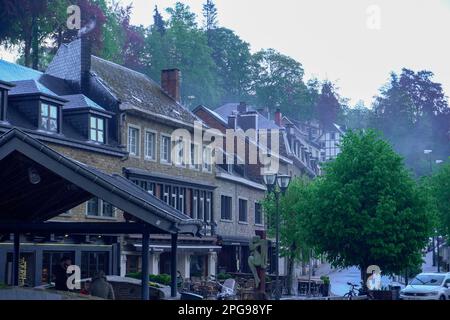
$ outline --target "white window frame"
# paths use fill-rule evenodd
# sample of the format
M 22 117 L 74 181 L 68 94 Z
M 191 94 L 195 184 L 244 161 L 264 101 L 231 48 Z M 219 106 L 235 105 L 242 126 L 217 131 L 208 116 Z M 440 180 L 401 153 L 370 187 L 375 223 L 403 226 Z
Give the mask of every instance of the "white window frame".
M 94 115 L 90 115 L 89 118 L 89 140 L 97 143 L 104 144 L 106 143 L 106 119 L 103 117 L 98 116 Z M 99 140 L 98 136 L 100 131 L 103 135 L 103 139 Z M 103 124 L 103 128 L 100 130 L 98 125 L 101 121 Z M 95 128 L 92 127 L 92 120 L 95 119 Z M 95 133 L 95 140 L 92 135 L 92 131 L 96 132 Z
M 212 148 L 208 147 L 203 147 L 203 159 L 202 170 L 203 172 L 212 173 L 212 158 L 213 160 L 212 152 Z M 210 159 L 207 159 L 208 158 Z
M 199 150 L 199 145 L 194 143 L 192 143 L 190 149 L 190 161 L 189 165 L 190 169 L 197 171 L 200 171 Z M 194 158 L 191 156 L 194 155 Z
M 140 127 L 135 125 L 130 124 L 128 125 L 127 134 L 127 148 L 130 156 L 134 158 L 140 158 L 141 144 L 141 129 Z M 136 153 L 131 152 L 130 137 L 131 139 L 130 133 L 131 129 L 136 130 L 137 130 Z
M 221 204 L 220 207 L 220 221 L 225 222 L 229 222 L 227 223 L 233 222 L 233 207 L 234 197 L 231 195 L 225 194 L 221 194 L 220 197 Z M 222 197 L 225 197 L 230 198 L 230 219 L 227 218 L 223 218 L 222 213 Z
M 173 163 L 178 167 L 186 167 L 186 152 L 185 154 L 186 146 L 187 142 L 182 139 L 178 139 L 175 143 L 173 150 L 174 152 Z
M 240 197 L 238 197 L 237 205 L 238 219 L 238 223 L 241 224 L 248 225 L 249 223 L 249 202 L 248 198 Z M 246 221 L 241 221 L 241 217 L 240 206 L 241 200 L 246 202 Z
M 160 163 L 162 164 L 171 165 L 172 163 L 172 139 L 171 135 L 163 134 L 161 134 L 160 141 Z M 164 154 L 164 139 L 167 139 L 168 137 L 169 141 L 168 151 L 167 153 L 168 159 L 165 159 L 163 158 Z
M 255 218 L 254 216 L 255 222 L 255 226 L 264 227 L 264 216 L 263 207 L 261 203 L 261 202 L 256 201 L 254 205 L 254 212 Z M 256 208 L 258 204 L 260 207 L 261 213 L 260 211 L 261 217 L 261 223 L 257 223 L 256 220 Z
M 149 161 L 156 162 L 157 156 L 157 138 L 158 136 L 156 131 L 149 129 L 146 128 L 144 131 L 144 156 L 145 160 Z M 153 151 L 153 155 L 151 156 L 148 155 L 149 148 L 148 147 L 148 134 L 154 135 L 153 136 L 153 147 L 152 145 Z

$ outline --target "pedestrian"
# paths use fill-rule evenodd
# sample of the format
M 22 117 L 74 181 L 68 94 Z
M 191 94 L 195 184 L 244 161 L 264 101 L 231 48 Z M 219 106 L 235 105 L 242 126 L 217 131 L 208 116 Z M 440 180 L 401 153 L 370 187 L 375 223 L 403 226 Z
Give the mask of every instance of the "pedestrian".
M 61 258 L 60 263 L 53 268 L 53 273 L 55 285 L 55 289 L 59 291 L 69 291 L 69 289 L 67 285 L 68 276 L 67 271 L 68 267 L 72 265 L 72 262 L 70 258 L 66 256 L 65 256 Z
M 90 294 L 93 296 L 105 299 L 114 300 L 115 300 L 114 290 L 113 289 L 112 285 L 108 282 L 104 272 L 100 271 L 92 278 L 92 282 L 89 286 Z

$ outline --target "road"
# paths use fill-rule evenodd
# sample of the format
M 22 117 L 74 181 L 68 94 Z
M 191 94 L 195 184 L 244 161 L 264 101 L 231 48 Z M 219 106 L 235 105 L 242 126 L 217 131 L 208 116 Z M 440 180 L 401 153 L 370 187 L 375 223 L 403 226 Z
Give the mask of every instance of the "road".
M 355 267 L 339 270 L 331 270 L 327 273 L 330 278 L 331 286 L 331 292 L 335 295 L 342 296 L 349 291 L 349 287 L 346 282 L 349 282 L 359 285 L 361 281 L 360 272 L 359 268 Z M 432 253 L 428 253 L 424 258 L 424 263 L 422 267 L 423 272 L 436 272 L 437 268 L 432 266 Z M 392 283 L 390 277 L 382 276 L 382 286 L 387 286 Z

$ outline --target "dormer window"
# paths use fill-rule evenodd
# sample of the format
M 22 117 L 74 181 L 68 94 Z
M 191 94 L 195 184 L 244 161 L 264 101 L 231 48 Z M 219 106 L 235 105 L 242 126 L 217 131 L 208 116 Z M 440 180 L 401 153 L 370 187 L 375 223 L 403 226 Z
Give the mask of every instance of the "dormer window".
M 58 107 L 56 106 L 44 103 L 40 103 L 40 117 L 39 128 L 46 131 L 55 132 L 59 132 L 59 128 Z
M 96 117 L 91 115 L 90 118 L 90 134 L 89 138 L 91 141 L 98 142 L 104 144 L 105 142 L 105 120 L 104 118 Z

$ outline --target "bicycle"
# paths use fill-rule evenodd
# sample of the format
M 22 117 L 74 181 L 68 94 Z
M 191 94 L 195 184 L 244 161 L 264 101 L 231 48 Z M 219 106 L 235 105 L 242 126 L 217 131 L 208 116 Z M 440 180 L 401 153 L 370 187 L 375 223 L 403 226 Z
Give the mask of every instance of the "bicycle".
M 344 298 L 347 298 L 348 300 L 352 300 L 353 297 L 359 296 L 360 292 L 360 289 L 356 289 L 360 286 L 359 285 L 353 284 L 349 282 L 346 284 L 350 286 L 350 287 L 349 291 L 344 295 Z

